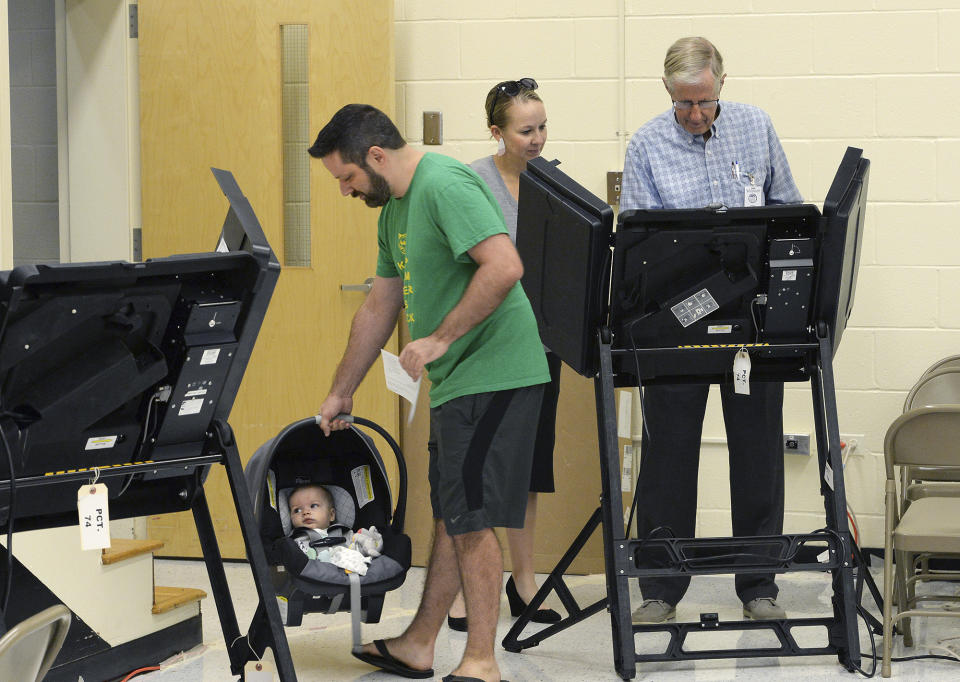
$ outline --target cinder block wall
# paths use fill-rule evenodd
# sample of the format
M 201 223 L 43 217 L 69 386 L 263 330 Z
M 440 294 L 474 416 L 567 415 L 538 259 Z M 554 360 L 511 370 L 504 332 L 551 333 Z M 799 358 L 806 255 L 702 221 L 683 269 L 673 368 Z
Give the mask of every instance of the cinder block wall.
M 846 145 L 861 146 L 872 163 L 865 239 L 854 313 L 835 362 L 841 433 L 858 436 L 859 453 L 849 457 L 846 475 L 848 498 L 857 514 L 865 546 L 882 546 L 882 439 L 916 377 L 936 358 L 960 351 L 960 223 L 960 0 L 729 0 L 723 4 L 683 0 L 491 0 L 487 2 L 396 0 L 397 110 L 402 132 L 411 143 L 421 143 L 423 110 L 443 111 L 444 145 L 429 148 L 468 161 L 492 152 L 493 145 L 484 127 L 483 96 L 496 81 L 533 75 L 547 106 L 549 135 L 545 156 L 561 159 L 565 171 L 596 194 L 605 196 L 605 171 L 622 169 L 622 146 L 636 128 L 670 104 L 659 80 L 665 49 L 682 35 L 704 35 L 716 43 L 724 57 L 728 75 L 722 98 L 758 104 L 771 114 L 805 199 L 820 205 Z M 699 523 L 702 534 L 729 534 L 727 467 L 719 403 L 712 397 L 704 430 Z M 804 532 L 822 525 L 823 509 L 813 458 L 787 455 L 787 530 Z M 808 385 L 788 385 L 784 425 L 788 432 L 814 432 Z

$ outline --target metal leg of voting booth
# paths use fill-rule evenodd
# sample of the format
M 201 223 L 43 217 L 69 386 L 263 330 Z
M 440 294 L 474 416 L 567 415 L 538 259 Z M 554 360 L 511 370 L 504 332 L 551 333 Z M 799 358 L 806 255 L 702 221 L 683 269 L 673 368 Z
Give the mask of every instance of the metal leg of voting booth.
M 222 453 L 222 461 L 231 490 L 259 602 L 258 609 L 266 612 L 267 628 L 251 626 L 246 636 L 241 634 L 226 578 L 214 528 L 205 496 L 201 487 L 195 498 L 192 509 L 223 632 L 233 674 L 242 674 L 245 663 L 259 659 L 268 645 L 272 649 L 280 682 L 296 682 L 296 676 L 265 554 L 253 512 L 253 506 L 243 473 L 238 451 L 229 426 L 220 422 L 214 422 L 215 431 L 213 435 Z
M 815 415 L 821 487 L 825 509 L 826 528 L 809 534 L 746 538 L 627 538 L 622 513 L 614 386 L 614 357 L 631 351 L 613 351 L 602 330 L 598 336 L 600 368 L 595 382 L 602 488 L 601 503 L 502 642 L 506 651 L 520 652 L 576 624 L 606 607 L 610 613 L 615 667 L 622 680 L 635 678 L 637 663 L 715 658 L 766 657 L 834 654 L 848 672 L 860 667 L 860 651 L 853 560 L 859 553 L 848 529 L 829 337 L 825 328 L 820 328 L 817 343 L 799 344 L 785 351 L 806 355 Z M 628 579 L 644 576 L 708 575 L 726 573 L 780 573 L 805 570 L 831 573 L 833 616 L 820 618 L 800 618 L 766 621 L 724 621 L 702 617 L 700 622 L 632 625 Z M 582 608 L 564 582 L 563 574 L 599 525 L 602 531 L 607 596 Z M 683 647 L 688 634 L 706 631 L 768 630 L 778 639 L 779 647 L 687 650 Z M 567 613 L 565 618 L 525 638 L 520 637 L 532 616 L 551 592 L 556 592 Z M 753 565 L 723 563 L 721 553 L 743 546 L 779 548 L 776 556 Z M 635 634 L 660 630 L 670 634 L 670 642 L 663 653 L 643 654 L 636 651 Z M 827 629 L 827 643 L 814 647 L 801 645 L 792 633 L 793 628 L 820 627 Z M 643 553 L 655 550 L 671 558 L 669 565 L 658 568 L 643 568 Z M 804 550 L 823 550 L 816 559 L 803 560 Z M 703 560 L 703 552 L 719 551 L 718 561 Z M 859 584 L 864 578 L 865 567 L 861 566 L 857 578 Z

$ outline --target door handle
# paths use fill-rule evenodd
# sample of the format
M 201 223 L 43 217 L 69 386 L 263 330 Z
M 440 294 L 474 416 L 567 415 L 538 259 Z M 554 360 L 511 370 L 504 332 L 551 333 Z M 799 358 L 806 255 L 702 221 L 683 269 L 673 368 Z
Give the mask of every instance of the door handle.
M 365 294 L 370 292 L 374 281 L 374 277 L 370 277 L 365 279 L 363 283 L 357 284 L 341 284 L 340 287 L 341 291 L 363 291 Z

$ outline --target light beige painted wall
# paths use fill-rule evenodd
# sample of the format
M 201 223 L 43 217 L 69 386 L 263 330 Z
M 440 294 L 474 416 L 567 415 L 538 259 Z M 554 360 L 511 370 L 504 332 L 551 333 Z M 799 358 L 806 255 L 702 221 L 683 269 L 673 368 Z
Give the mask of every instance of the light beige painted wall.
M 64 110 L 67 125 L 60 131 L 66 138 L 66 155 L 61 154 L 61 162 L 66 160 L 68 185 L 61 194 L 61 204 L 69 204 L 69 213 L 62 219 L 69 225 L 68 249 L 62 249 L 62 261 L 132 260 L 132 229 L 140 227 L 139 184 L 139 121 L 136 41 L 128 36 L 128 2 L 124 0 L 65 0 L 64 18 L 66 88 Z
M 12 184 L 11 159 L 12 152 L 11 141 L 9 49 L 8 10 L 7 0 L 0 0 L 0 269 L 11 269 L 13 262 Z
M 412 144 L 422 141 L 422 110 L 442 110 L 445 145 L 430 148 L 469 162 L 494 148 L 483 125 L 483 101 L 488 88 L 501 79 L 534 76 L 547 106 L 549 135 L 545 156 L 561 159 L 564 171 L 603 197 L 605 171 L 621 169 L 623 140 L 648 119 L 666 109 L 669 101 L 659 81 L 665 49 L 682 35 L 706 35 L 723 53 L 728 74 L 723 97 L 759 105 L 771 113 L 804 198 L 820 205 L 846 145 L 860 146 L 872 163 L 866 228 L 856 305 L 835 364 L 841 433 L 859 435 L 859 453 L 850 457 L 846 473 L 847 489 L 867 546 L 882 546 L 882 441 L 886 429 L 900 411 L 905 393 L 918 375 L 938 357 L 960 351 L 960 308 L 953 293 L 960 289 L 960 139 L 955 116 L 960 107 L 960 0 L 732 0 L 722 3 L 687 0 L 490 0 L 482 4 L 463 0 L 396 0 L 397 108 L 401 129 Z M 704 429 L 699 526 L 700 534 L 730 533 L 728 489 L 726 455 L 719 405 L 713 395 Z M 799 532 L 821 527 L 823 512 L 813 457 L 787 457 L 787 531 Z M 786 390 L 785 430 L 813 433 L 808 385 L 794 384 Z

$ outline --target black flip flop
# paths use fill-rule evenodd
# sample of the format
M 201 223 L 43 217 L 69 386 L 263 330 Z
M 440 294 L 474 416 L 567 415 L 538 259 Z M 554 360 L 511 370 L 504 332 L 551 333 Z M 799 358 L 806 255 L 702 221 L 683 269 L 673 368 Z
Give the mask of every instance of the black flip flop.
M 381 656 L 361 651 L 357 652 L 351 652 L 354 657 L 370 665 L 400 676 L 413 679 L 424 679 L 434 677 L 434 669 L 422 670 L 413 668 L 391 655 L 382 639 L 372 641 Z

